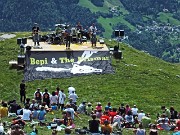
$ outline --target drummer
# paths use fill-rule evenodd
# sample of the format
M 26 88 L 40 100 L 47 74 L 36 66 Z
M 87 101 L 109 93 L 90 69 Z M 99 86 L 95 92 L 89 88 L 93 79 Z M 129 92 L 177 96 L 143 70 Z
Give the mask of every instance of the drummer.
M 81 37 L 82 39 L 82 34 L 83 28 L 80 22 L 78 22 L 76 26 L 78 38 L 80 43 L 82 43 Z
M 60 24 L 57 24 L 56 28 L 55 29 L 55 34 L 58 36 L 61 34 L 62 30 L 60 26 Z

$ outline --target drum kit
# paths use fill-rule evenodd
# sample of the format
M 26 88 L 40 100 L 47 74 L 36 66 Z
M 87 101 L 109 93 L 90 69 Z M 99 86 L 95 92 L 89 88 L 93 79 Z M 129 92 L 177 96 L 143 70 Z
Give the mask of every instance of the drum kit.
M 59 45 L 66 44 L 66 40 L 69 35 L 71 37 L 70 42 L 73 43 L 79 43 L 86 42 L 89 36 L 88 32 L 86 30 L 82 30 L 82 31 L 76 29 L 78 28 L 74 27 L 71 27 L 70 29 L 70 25 L 64 24 L 55 24 L 56 29 L 58 26 L 59 30 L 59 31 L 52 32 L 46 35 L 44 35 L 41 37 L 41 41 L 48 42 L 50 44 L 55 44 Z

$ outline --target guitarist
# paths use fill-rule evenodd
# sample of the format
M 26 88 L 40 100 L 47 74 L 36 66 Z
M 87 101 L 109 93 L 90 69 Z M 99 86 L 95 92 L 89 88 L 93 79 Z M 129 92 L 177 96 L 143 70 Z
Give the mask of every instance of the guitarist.
M 32 33 L 34 44 L 34 46 L 36 46 L 36 42 L 39 47 L 39 29 L 40 31 L 38 24 L 36 23 L 34 23 L 34 25 L 32 29 Z
M 97 29 L 94 23 L 89 27 L 90 40 L 91 38 L 92 47 L 96 47 L 97 38 L 96 37 Z

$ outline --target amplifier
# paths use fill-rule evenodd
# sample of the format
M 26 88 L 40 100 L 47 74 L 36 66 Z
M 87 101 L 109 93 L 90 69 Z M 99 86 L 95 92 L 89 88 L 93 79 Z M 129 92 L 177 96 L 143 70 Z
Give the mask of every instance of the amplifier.
M 18 61 L 17 59 L 18 65 L 23 65 L 25 62 L 25 55 L 18 55 Z

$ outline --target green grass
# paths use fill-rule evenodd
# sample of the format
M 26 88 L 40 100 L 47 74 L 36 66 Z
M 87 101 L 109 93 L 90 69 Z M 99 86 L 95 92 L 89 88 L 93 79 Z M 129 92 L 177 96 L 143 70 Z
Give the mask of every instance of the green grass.
M 179 107 L 180 99 L 180 79 L 175 75 L 180 75 L 180 65 L 168 63 L 144 53 L 136 50 L 124 44 L 120 44 L 120 47 L 123 53 L 123 58 L 120 62 L 112 58 L 112 64 L 115 70 L 115 74 L 93 75 L 77 77 L 69 78 L 56 79 L 36 80 L 32 82 L 27 82 L 27 96 L 32 98 L 34 92 L 39 86 L 41 89 L 48 88 L 50 92 L 54 91 L 58 84 L 63 90 L 64 88 L 66 95 L 68 86 L 71 85 L 75 87 L 79 97 L 78 104 L 82 101 L 92 102 L 93 106 L 95 106 L 97 102 L 101 102 L 104 107 L 110 100 L 113 107 L 118 107 L 121 103 L 130 104 L 130 106 L 136 104 L 140 111 L 142 108 L 145 112 L 149 112 L 151 115 L 153 120 L 155 120 L 157 114 L 160 110 L 160 106 L 163 105 L 168 106 L 166 107 L 174 106 L 176 110 L 180 111 L 180 105 Z M 21 37 L 27 36 L 27 33 L 18 33 L 17 37 L 13 39 L 2 41 L 0 41 L 0 49 L 1 53 L 0 60 L 1 64 L 0 69 L 0 77 L 1 75 L 0 84 L 0 99 L 5 100 L 10 100 L 15 99 L 19 101 L 19 84 L 23 77 L 23 72 L 13 69 L 9 69 L 9 65 L 8 62 L 13 59 L 17 59 L 17 56 L 19 48 L 16 44 L 16 38 Z M 76 118 L 75 122 L 78 128 L 87 125 L 87 120 L 91 118 L 83 115 L 79 115 L 82 117 L 82 121 Z M 42 128 L 38 127 L 40 135 L 49 135 L 51 131 L 46 128 Z M 55 117 L 61 117 L 61 112 L 55 112 L 55 115 L 49 114 L 47 116 L 47 120 L 50 121 Z M 131 130 L 124 130 L 123 135 L 131 135 L 133 134 Z M 106 41 L 108 46 L 114 46 L 117 42 L 112 42 Z M 24 129 L 29 132 L 29 131 L 33 130 L 28 126 Z M 167 135 L 169 132 L 161 132 L 161 135 Z
M 134 26 L 133 26 L 128 22 L 125 20 L 124 19 L 122 16 L 117 16 L 119 17 L 107 18 L 99 17 L 98 20 L 99 23 L 103 25 L 102 26 L 105 30 L 105 32 L 103 32 L 103 36 L 107 38 L 111 38 L 112 32 L 115 31 L 111 28 L 114 26 L 116 26 L 116 24 L 121 23 L 125 24 L 126 25 L 131 29 L 134 30 L 135 29 Z
M 180 25 L 180 21 L 174 18 L 173 18 L 171 13 L 166 13 L 160 12 L 159 15 L 158 19 L 162 22 L 167 23 L 168 23 L 175 25 Z M 169 19 L 169 22 L 168 21 Z

